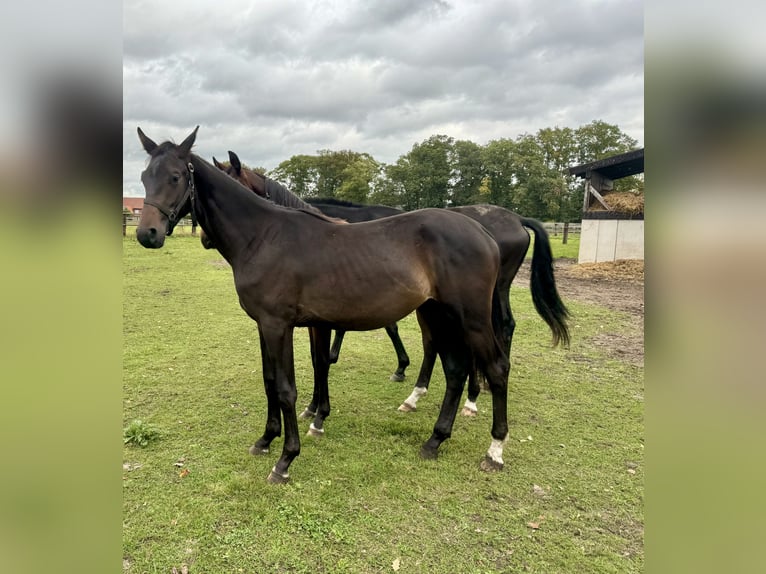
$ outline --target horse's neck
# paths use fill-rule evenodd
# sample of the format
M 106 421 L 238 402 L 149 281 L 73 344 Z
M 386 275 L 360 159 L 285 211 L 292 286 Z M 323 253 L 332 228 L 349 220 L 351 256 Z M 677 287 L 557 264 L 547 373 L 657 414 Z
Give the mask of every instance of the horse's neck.
M 236 183 L 227 175 L 199 159 L 195 163 L 195 179 L 197 188 L 195 208 L 200 225 L 226 260 L 233 266 L 249 246 L 258 240 L 258 235 L 265 233 L 270 226 L 273 218 L 269 212 L 274 209 L 267 201 L 261 200 Z

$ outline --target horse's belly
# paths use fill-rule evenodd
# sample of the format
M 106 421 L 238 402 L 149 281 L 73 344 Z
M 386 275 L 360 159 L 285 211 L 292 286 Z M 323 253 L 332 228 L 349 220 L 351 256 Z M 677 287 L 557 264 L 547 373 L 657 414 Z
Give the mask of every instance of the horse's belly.
M 388 295 L 357 297 L 346 295 L 340 293 L 331 298 L 321 300 L 304 307 L 302 314 L 313 321 L 328 323 L 339 329 L 358 331 L 377 329 L 391 324 L 403 318 L 422 304 L 428 298 L 419 293 L 401 293 L 395 297 Z

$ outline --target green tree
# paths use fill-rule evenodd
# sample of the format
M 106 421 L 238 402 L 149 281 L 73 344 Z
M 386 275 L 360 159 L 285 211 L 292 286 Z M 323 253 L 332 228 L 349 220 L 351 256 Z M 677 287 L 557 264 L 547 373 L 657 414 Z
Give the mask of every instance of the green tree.
M 577 160 L 571 165 L 577 165 L 598 160 L 637 149 L 638 143 L 635 139 L 622 132 L 618 126 L 599 120 L 595 120 L 575 130 L 575 139 L 578 152 Z M 632 176 L 615 180 L 615 191 L 643 190 L 643 176 Z
M 417 206 L 413 207 L 413 203 L 407 193 L 407 180 L 409 173 L 409 161 L 402 155 L 395 164 L 384 165 L 382 178 L 376 184 L 376 188 L 371 199 L 371 203 L 378 203 L 400 208 L 408 211 L 413 209 L 417 209 Z
M 472 141 L 464 140 L 458 140 L 453 143 L 452 164 L 451 193 L 450 197 L 452 205 L 456 206 L 473 204 L 482 202 L 480 189 L 484 178 L 485 172 L 483 160 L 482 147 Z
M 575 129 L 554 127 L 541 129 L 537 133 L 535 138 L 539 147 L 543 162 L 549 171 L 548 175 L 550 188 L 542 193 L 545 195 L 544 202 L 547 206 L 546 219 L 568 222 L 580 220 L 582 188 L 581 184 L 576 178 L 565 173 L 568 168 L 577 163 L 578 157 L 578 148 Z
M 317 174 L 318 175 L 316 192 L 317 196 L 325 198 L 332 198 L 337 197 L 338 191 L 344 182 L 344 175 L 349 166 L 357 160 L 361 154 L 347 150 L 338 151 L 324 150 L 320 150 L 316 158 Z
M 435 135 L 419 144 L 415 144 L 408 155 L 412 172 L 411 182 L 415 184 L 414 192 L 417 196 L 417 208 L 434 207 L 445 207 L 449 198 L 449 186 L 452 173 L 450 158 L 453 139 L 443 135 Z
M 344 200 L 360 203 L 368 203 L 372 192 L 372 186 L 379 176 L 381 171 L 381 166 L 373 157 L 365 153 L 359 154 L 343 169 L 341 176 L 341 183 L 337 190 L 337 197 Z
M 428 207 L 445 207 L 449 199 L 450 182 L 452 175 L 452 167 L 451 162 L 453 139 L 443 135 L 435 135 L 413 146 L 407 154 L 400 156 L 396 163 L 386 168 L 386 174 L 391 180 L 391 189 L 398 197 L 399 203 L 406 211 Z
M 523 135 L 516 142 L 514 158 L 513 210 L 526 216 L 541 219 L 551 219 L 550 211 L 555 202 L 553 197 L 555 184 L 555 172 L 546 165 L 542 150 L 536 138 L 530 135 Z
M 315 156 L 303 155 L 294 155 L 288 160 L 281 162 L 278 167 L 271 171 L 268 175 L 272 178 L 287 186 L 292 192 L 301 197 L 305 197 L 315 195 L 317 188 L 318 175 L 317 162 Z
M 505 207 L 514 210 L 513 190 L 514 180 L 514 157 L 517 143 L 510 139 L 491 140 L 483 149 L 483 162 L 485 176 L 480 187 L 482 200 L 484 202 Z
M 577 163 L 581 164 L 594 161 L 636 149 L 637 141 L 621 131 L 617 125 L 609 124 L 601 120 L 596 120 L 578 128 L 573 132 L 577 150 Z

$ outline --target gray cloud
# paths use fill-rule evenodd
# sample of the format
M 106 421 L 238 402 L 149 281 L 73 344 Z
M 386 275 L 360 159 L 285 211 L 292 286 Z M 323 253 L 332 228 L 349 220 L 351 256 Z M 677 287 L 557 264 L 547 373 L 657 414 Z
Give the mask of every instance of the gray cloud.
M 616 124 L 642 143 L 643 139 L 643 9 L 641 1 L 531 1 L 433 2 L 329 0 L 309 3 L 296 1 L 232 1 L 214 4 L 190 0 L 182 11 L 170 3 L 127 1 L 124 13 L 124 57 L 125 193 L 143 194 L 139 179 L 144 154 L 134 133 L 138 124 L 157 140 L 174 138 L 179 141 L 200 123 L 197 151 L 206 157 L 234 148 L 246 163 L 272 168 L 292 155 L 326 149 L 352 149 L 369 153 L 381 161 L 392 162 L 418 142 L 437 133 L 481 143 L 557 125 L 576 127 L 598 118 Z

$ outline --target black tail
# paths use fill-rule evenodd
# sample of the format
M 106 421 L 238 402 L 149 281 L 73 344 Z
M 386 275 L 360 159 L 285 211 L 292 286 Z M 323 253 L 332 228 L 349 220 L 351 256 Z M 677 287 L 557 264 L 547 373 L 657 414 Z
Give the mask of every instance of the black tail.
M 523 226 L 533 230 L 535 234 L 533 254 L 531 265 L 531 292 L 534 305 L 540 315 L 549 326 L 553 335 L 553 346 L 561 343 L 565 346 L 569 345 L 570 337 L 566 321 L 569 316 L 569 312 L 557 292 L 553 270 L 553 259 L 548 235 L 541 223 L 533 219 L 521 217 L 521 222 Z

